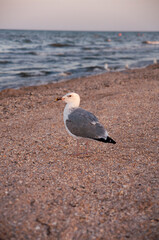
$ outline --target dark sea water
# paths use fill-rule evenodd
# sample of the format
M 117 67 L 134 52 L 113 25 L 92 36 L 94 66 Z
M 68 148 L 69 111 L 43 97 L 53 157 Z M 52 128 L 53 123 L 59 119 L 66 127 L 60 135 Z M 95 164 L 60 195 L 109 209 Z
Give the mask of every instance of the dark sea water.
M 109 70 L 114 71 L 124 70 L 126 68 L 140 68 L 152 64 L 156 59 L 159 63 L 159 44 L 147 44 L 146 41 L 159 41 L 159 32 L 144 32 L 140 33 L 134 32 L 122 32 L 122 36 L 118 36 L 118 32 L 86 32 L 64 31 L 34 31 L 12 30 L 0 30 L 0 90 L 8 88 L 18 88 L 24 86 L 37 85 L 90 75 L 93 75 L 105 72 Z

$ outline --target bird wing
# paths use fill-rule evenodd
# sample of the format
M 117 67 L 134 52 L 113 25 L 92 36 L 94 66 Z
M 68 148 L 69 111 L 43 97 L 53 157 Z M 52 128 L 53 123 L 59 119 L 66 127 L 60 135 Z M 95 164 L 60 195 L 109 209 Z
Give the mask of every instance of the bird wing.
M 100 124 L 96 116 L 93 114 L 83 109 L 79 108 L 78 108 L 74 110 L 73 110 L 68 117 L 68 118 L 66 121 L 66 125 L 69 131 L 74 135 L 79 136 L 77 137 L 92 138 L 97 138 L 104 137 L 104 139 L 108 135 L 102 124 Z

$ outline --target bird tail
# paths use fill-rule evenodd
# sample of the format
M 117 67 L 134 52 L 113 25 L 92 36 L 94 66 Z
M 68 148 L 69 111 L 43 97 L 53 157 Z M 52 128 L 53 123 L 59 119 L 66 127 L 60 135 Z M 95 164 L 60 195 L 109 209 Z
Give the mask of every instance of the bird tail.
M 109 143 L 116 144 L 116 143 L 113 139 L 108 136 L 107 137 L 106 139 L 102 138 L 94 138 L 94 140 L 101 141 L 102 142 Z

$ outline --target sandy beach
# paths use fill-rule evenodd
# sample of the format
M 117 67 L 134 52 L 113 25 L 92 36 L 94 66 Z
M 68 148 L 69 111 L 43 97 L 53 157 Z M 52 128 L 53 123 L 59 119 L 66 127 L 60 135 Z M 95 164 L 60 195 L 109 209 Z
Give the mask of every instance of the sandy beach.
M 159 113 L 158 109 L 159 79 L 159 65 L 155 64 L 146 68 L 140 69 L 128 70 L 121 72 L 111 72 L 100 75 L 81 78 L 54 84 L 22 88 L 18 90 L 8 89 L 0 92 L 0 156 L 1 160 L 0 167 L 0 240 L 17 240 L 24 239 L 35 240 L 53 239 L 66 240 L 92 240 L 131 239 L 138 240 L 142 239 L 155 240 L 159 239 L 159 209 L 158 202 L 159 196 L 158 191 L 159 181 L 158 157 Z M 63 121 L 64 102 L 55 102 L 56 97 L 60 97 L 71 91 L 77 92 L 81 98 L 81 107 L 95 114 L 111 136 L 118 143 L 115 145 L 102 143 L 94 141 L 90 142 L 90 149 L 88 155 L 84 154 L 85 145 L 81 143 L 79 157 L 73 154 L 76 148 L 76 142 L 66 132 Z

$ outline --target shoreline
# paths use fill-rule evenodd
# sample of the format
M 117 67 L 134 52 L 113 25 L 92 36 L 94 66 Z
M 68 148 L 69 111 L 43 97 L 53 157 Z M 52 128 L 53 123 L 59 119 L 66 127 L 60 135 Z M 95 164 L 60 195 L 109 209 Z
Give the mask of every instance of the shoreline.
M 159 183 L 158 174 L 158 121 L 159 63 L 142 69 L 128 70 L 121 72 L 111 72 L 99 75 L 70 80 L 66 82 L 48 84 L 39 86 L 25 87 L 18 90 L 11 89 L 0 93 L 0 137 L 1 141 L 0 152 L 1 163 L 0 176 L 1 187 L 0 192 L 1 196 L 0 203 L 0 239 L 59 239 L 63 240 L 78 239 L 139 239 L 158 239 L 158 187 Z M 81 98 L 81 107 L 95 114 L 108 131 L 110 135 L 117 143 L 117 145 L 105 144 L 94 141 L 90 142 L 90 149 L 88 155 L 83 154 L 85 147 L 81 142 L 80 149 L 81 154 L 77 157 L 73 155 L 77 143 L 66 133 L 63 121 L 63 114 L 64 104 L 60 102 L 55 102 L 56 97 L 62 96 L 71 91 L 77 92 Z
M 59 84 L 63 84 L 61 83 L 67 84 L 67 82 L 78 81 L 79 81 L 86 78 L 89 80 L 89 78 L 98 77 L 102 76 L 106 74 L 121 73 L 129 73 L 133 71 L 143 70 L 149 68 L 158 68 L 159 64 L 153 64 L 143 67 L 139 68 L 127 69 L 116 71 L 108 71 L 108 72 L 91 75 L 84 76 L 77 78 L 73 78 L 65 80 L 66 79 L 60 80 L 62 81 L 48 83 L 39 85 L 24 86 L 19 88 L 7 88 L 0 91 L 0 99 L 11 96 L 13 97 L 16 96 L 21 95 L 26 92 L 29 91 L 31 91 L 37 89 L 37 90 L 41 88 L 47 88 L 51 85 L 53 85 L 57 86 Z

